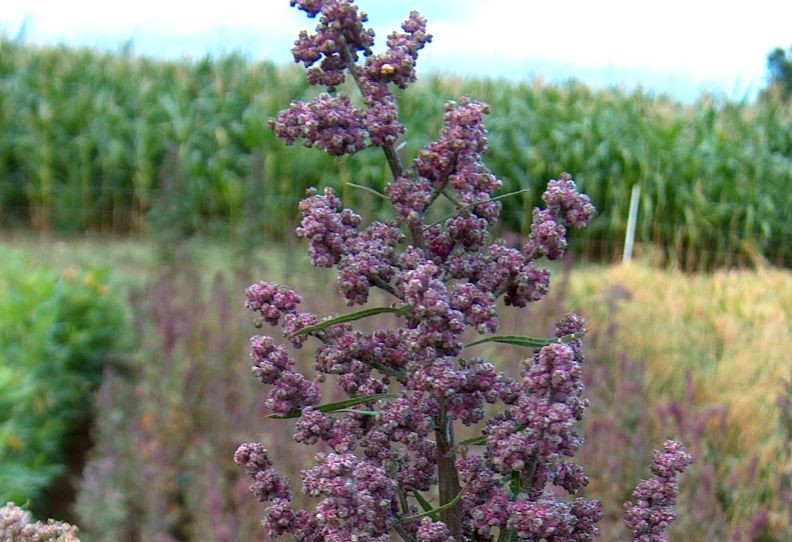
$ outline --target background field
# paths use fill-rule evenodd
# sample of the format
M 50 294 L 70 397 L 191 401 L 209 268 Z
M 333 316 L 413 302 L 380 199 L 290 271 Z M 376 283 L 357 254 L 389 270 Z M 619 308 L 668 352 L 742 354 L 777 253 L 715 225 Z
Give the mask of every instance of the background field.
M 792 273 L 771 268 L 693 275 L 636 266 L 569 265 L 555 268 L 551 298 L 523 314 L 506 310 L 503 330 L 543 336 L 562 313 L 572 309 L 586 315 L 592 331 L 588 339 L 587 384 L 592 406 L 585 427 L 586 445 L 580 459 L 593 478 L 587 494 L 603 499 L 607 510 L 603 540 L 623 539 L 621 505 L 638 479 L 646 476 L 651 449 L 667 437 L 684 439 L 698 459 L 691 473 L 684 478 L 677 535 L 693 541 L 730 540 L 782 540 L 788 526 L 789 484 L 792 474 L 788 409 L 780 401 L 791 396 L 783 381 L 791 379 L 787 354 L 792 346 Z M 134 344 L 123 367 L 108 369 L 99 399 L 95 445 L 81 483 L 76 519 L 89 540 L 254 540 L 261 510 L 246 491 L 247 483 L 231 460 L 237 442 L 260 439 L 273 449 L 279 467 L 292 474 L 309 462 L 315 450 L 290 443 L 287 424 L 263 419 L 263 391 L 250 376 L 245 349 L 248 337 L 258 332 L 241 304 L 241 291 L 248 282 L 265 278 L 292 285 L 300 283 L 310 309 L 325 314 L 345 309 L 335 291 L 330 272 L 310 272 L 301 247 L 263 246 L 242 263 L 226 245 L 195 241 L 182 246 L 178 266 L 158 267 L 155 245 L 134 241 L 43 241 L 19 237 L 5 241 L 3 251 L 25 266 L 81 269 L 102 262 L 114 268 L 113 291 L 130 299 Z M 520 353 L 506 347 L 481 351 L 509 372 L 515 370 Z M 310 365 L 310 352 L 302 350 L 300 364 Z
M 38 515 L 77 522 L 87 542 L 233 542 L 265 539 L 259 524 L 261 512 L 232 456 L 239 442 L 259 440 L 272 450 L 277 466 L 294 480 L 316 451 L 292 443 L 289 422 L 264 421 L 263 392 L 250 375 L 247 342 L 257 331 L 242 304 L 242 289 L 257 279 L 283 282 L 306 293 L 306 308 L 320 314 L 345 311 L 330 271 L 310 271 L 304 249 L 293 237 L 297 203 L 309 185 L 331 185 L 368 219 L 389 217 L 378 198 L 347 184 L 355 181 L 382 190 L 389 176 L 376 149 L 340 161 L 277 141 L 265 123 L 293 99 L 312 95 L 300 72 L 233 56 L 192 62 L 161 62 L 132 56 L 62 48 L 36 48 L 0 38 L 0 296 L 0 495 L 29 502 Z M 569 170 L 600 212 L 590 227 L 572 239 L 572 259 L 552 266 L 554 281 L 549 299 L 525 312 L 505 311 L 502 332 L 545 336 L 562 313 L 574 309 L 588 319 L 586 382 L 592 404 L 585 426 L 586 445 L 580 458 L 593 480 L 586 492 L 604 502 L 603 541 L 624 540 L 622 505 L 639 479 L 647 476 L 651 450 L 667 438 L 683 439 L 698 461 L 683 481 L 675 538 L 694 542 L 727 541 L 787 542 L 792 522 L 792 212 L 792 105 L 770 97 L 751 104 L 704 96 L 690 106 L 639 91 L 591 90 L 576 82 L 558 85 L 428 77 L 397 99 L 408 130 L 401 153 L 407 161 L 439 133 L 443 102 L 467 94 L 491 103 L 489 165 L 509 190 L 530 189 L 504 201 L 504 236 L 514 245 L 526 236 L 532 209 L 547 180 Z M 635 264 L 618 266 L 632 186 L 641 186 Z M 516 371 L 520 354 L 510 347 L 481 347 L 481 352 L 507 371 Z M 310 367 L 310 349 L 303 349 L 298 363 Z
M 239 241 L 254 232 L 282 240 L 294 221 L 293 209 L 306 187 L 319 183 L 339 187 L 347 200 L 377 215 L 381 202 L 344 185 L 351 180 L 381 189 L 389 178 L 378 152 L 372 149 L 345 160 L 334 160 L 308 149 L 284 147 L 265 124 L 291 101 L 313 94 L 299 69 L 280 69 L 235 55 L 191 63 L 154 61 L 128 55 L 59 48 L 35 48 L 0 39 L 0 227 L 31 227 L 39 231 L 141 233 L 151 229 L 151 221 L 167 222 L 179 234 L 208 233 Z M 512 231 L 525 232 L 530 224 L 530 213 L 548 179 L 568 170 L 594 201 L 601 214 L 576 242 L 579 254 L 609 260 L 619 253 L 632 185 L 642 186 L 638 240 L 658 246 L 657 261 L 681 264 L 690 270 L 765 259 L 782 266 L 792 262 L 792 109 L 782 101 L 769 99 L 756 103 L 736 103 L 705 96 L 689 106 L 665 98 L 614 89 L 595 92 L 573 81 L 562 86 L 485 80 L 456 80 L 429 76 L 398 97 L 401 116 L 409 128 L 402 153 L 408 161 L 439 132 L 443 102 L 467 94 L 491 103 L 489 166 L 505 183 L 505 190 L 532 189 L 504 202 L 506 224 Z

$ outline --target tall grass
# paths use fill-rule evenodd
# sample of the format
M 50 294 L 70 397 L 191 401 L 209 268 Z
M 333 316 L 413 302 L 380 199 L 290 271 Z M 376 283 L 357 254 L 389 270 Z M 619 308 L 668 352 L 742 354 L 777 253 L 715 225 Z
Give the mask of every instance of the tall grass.
M 221 233 L 243 241 L 249 234 L 281 237 L 290 225 L 291 211 L 307 186 L 358 181 L 381 189 L 388 177 L 371 150 L 344 161 L 334 161 L 320 154 L 283 149 L 265 123 L 293 98 L 312 94 L 299 71 L 251 61 L 238 54 L 192 62 L 155 61 L 125 53 L 110 54 L 81 49 L 38 48 L 0 39 L 0 227 L 25 226 L 44 231 L 95 231 L 121 233 L 145 231 L 150 215 L 161 216 L 177 197 L 182 210 L 174 227 L 185 233 Z M 588 255 L 610 258 L 620 251 L 632 185 L 642 186 L 638 241 L 661 247 L 660 257 L 693 268 L 735 264 L 765 258 L 780 264 L 792 264 L 792 137 L 792 107 L 772 99 L 755 104 L 731 102 L 703 95 L 692 107 L 640 91 L 592 90 L 574 81 L 561 85 L 426 77 L 414 92 L 398 97 L 408 129 L 403 155 L 409 159 L 439 132 L 441 102 L 471 93 L 494 105 L 488 124 L 493 145 L 487 162 L 506 183 L 505 190 L 536 189 L 504 201 L 507 227 L 524 233 L 543 182 L 565 170 L 571 172 L 602 213 L 579 240 Z M 367 193 L 342 188 L 345 197 L 378 213 L 380 204 Z

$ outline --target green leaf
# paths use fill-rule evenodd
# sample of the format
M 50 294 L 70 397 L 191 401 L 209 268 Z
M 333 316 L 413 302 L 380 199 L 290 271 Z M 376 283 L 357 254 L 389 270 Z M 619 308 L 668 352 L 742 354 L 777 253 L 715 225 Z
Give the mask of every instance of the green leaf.
M 347 182 L 346 184 L 353 187 L 369 192 L 389 202 L 388 196 L 377 190 L 371 187 L 364 185 L 351 182 Z
M 486 445 L 486 435 L 480 435 L 482 436 L 475 437 L 459 442 L 456 446 Z M 519 424 L 515 429 L 516 433 L 517 432 L 524 430 L 526 426 L 523 424 Z
M 585 333 L 582 332 L 563 336 L 560 338 L 536 338 L 525 336 L 517 336 L 513 335 L 503 336 L 490 336 L 464 345 L 465 348 L 490 342 L 495 342 L 533 348 L 539 348 L 556 343 L 566 343 L 583 337 Z
M 511 493 L 514 498 L 519 494 L 521 489 L 521 485 L 520 476 L 518 471 L 512 471 L 510 479 L 510 487 Z
M 399 522 L 401 523 L 409 521 L 420 518 L 426 516 L 434 517 L 433 514 L 437 514 L 442 511 L 454 507 L 460 501 L 466 489 L 462 489 L 452 500 L 445 504 L 436 508 L 428 510 L 422 513 L 416 514 L 409 516 L 400 518 Z
M 313 409 L 326 413 L 347 409 L 357 405 L 382 399 L 396 398 L 399 394 L 391 393 L 384 393 L 365 396 L 354 397 L 343 400 L 312 407 Z M 273 414 L 267 417 L 275 419 L 283 419 L 300 417 L 302 414 L 302 409 L 296 409 L 284 415 L 277 415 Z
M 456 445 L 461 446 L 482 445 L 486 444 L 486 435 L 480 435 L 482 436 L 474 437 L 460 442 Z
M 484 200 L 479 200 L 463 206 L 459 208 L 452 213 L 424 227 L 424 229 L 427 229 L 442 223 L 451 218 L 453 218 L 479 205 L 480 205 L 496 201 L 515 195 L 532 190 L 529 188 L 514 191 Z M 443 190 L 443 194 L 456 204 L 460 204 Z
M 354 409 L 342 409 L 335 412 L 344 413 L 353 413 L 362 415 L 373 416 L 377 416 L 379 413 L 375 411 L 371 411 Z
M 415 498 L 421 506 L 426 513 L 435 521 L 439 521 L 439 516 L 433 509 L 431 504 L 416 490 L 412 492 Z
M 348 322 L 354 321 L 379 314 L 388 313 L 392 313 L 401 315 L 409 313 L 411 309 L 409 304 L 399 308 L 389 307 L 379 307 L 361 310 L 357 312 L 351 313 L 328 319 L 313 325 L 302 328 L 293 333 L 292 336 L 298 336 L 321 331 L 331 326 Z
M 456 198 L 456 197 L 447 190 L 446 191 L 445 189 L 441 191 L 441 194 L 458 207 L 461 207 L 462 205 Z

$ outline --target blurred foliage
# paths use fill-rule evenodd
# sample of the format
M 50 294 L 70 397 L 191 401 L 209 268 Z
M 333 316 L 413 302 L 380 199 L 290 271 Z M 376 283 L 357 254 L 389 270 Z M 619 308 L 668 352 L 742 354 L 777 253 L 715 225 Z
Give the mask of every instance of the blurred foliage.
M 41 509 L 46 503 L 41 502 L 42 493 L 64 469 L 64 450 L 71 432 L 90 418 L 93 406 L 93 392 L 99 387 L 103 367 L 120 357 L 127 331 L 124 307 L 108 288 L 107 269 L 94 269 L 84 272 L 68 269 L 59 274 L 52 269 L 40 268 L 34 270 L 11 259 L 5 259 L 0 262 L 0 502 L 13 501 L 19 504 L 30 501 L 34 510 Z
M 80 49 L 38 48 L 0 39 L 0 227 L 32 227 L 40 231 L 136 233 L 150 231 L 166 240 L 203 234 L 222 235 L 239 247 L 250 247 L 258 237 L 288 238 L 296 204 L 309 185 L 332 185 L 367 216 L 382 218 L 388 213 L 377 198 L 344 184 L 353 180 L 382 190 L 389 176 L 377 148 L 340 161 L 300 148 L 287 150 L 267 126 L 267 120 L 294 100 L 316 95 L 298 68 L 278 68 L 234 55 L 191 62 L 172 62 Z M 660 246 L 659 260 L 697 269 L 767 260 L 789 266 L 792 258 L 792 105 L 773 95 L 754 103 L 736 103 L 704 95 L 691 106 L 640 91 L 592 90 L 574 81 L 558 85 L 423 76 L 411 90 L 398 93 L 399 107 L 408 129 L 402 154 L 407 162 L 440 132 L 443 101 L 467 94 L 492 104 L 488 161 L 493 171 L 505 181 L 504 191 L 531 188 L 519 197 L 504 199 L 504 217 L 508 229 L 524 233 L 529 228 L 531 213 L 548 179 L 569 170 L 595 203 L 601 215 L 575 241 L 579 253 L 608 260 L 620 255 L 632 185 L 642 186 L 636 242 Z
M 542 336 L 550 334 L 554 320 L 570 309 L 585 315 L 591 331 L 586 339 L 587 361 L 583 370 L 592 404 L 584 428 L 586 443 L 579 455 L 592 480 L 586 495 L 602 499 L 606 510 L 603 540 L 624 539 L 621 506 L 639 479 L 647 477 L 651 450 L 666 438 L 682 438 L 698 460 L 682 481 L 680 517 L 674 536 L 696 542 L 716 540 L 784 541 L 790 525 L 783 506 L 790 500 L 789 482 L 792 471 L 789 411 L 790 398 L 788 353 L 792 347 L 792 272 L 769 268 L 750 271 L 689 274 L 639 265 L 606 267 L 585 264 L 566 273 L 554 266 L 550 301 L 522 311 L 504 308 L 501 332 Z M 28 240 L 10 245 L 24 262 L 91 262 L 98 256 L 119 267 L 115 275 L 146 280 L 147 285 L 132 296 L 139 345 L 130 375 L 112 371 L 100 395 L 96 444 L 80 495 L 78 521 L 86 540 L 136 541 L 142 532 L 153 539 L 232 541 L 266 536 L 257 526 L 262 509 L 247 491 L 248 482 L 232 461 L 234 447 L 243 440 L 265 441 L 281 471 L 294 480 L 313 450 L 292 442 L 288 420 L 262 424 L 264 389 L 250 375 L 246 349 L 248 337 L 256 333 L 252 315 L 242 308 L 242 289 L 252 281 L 266 279 L 301 288 L 306 310 L 320 314 L 346 312 L 329 270 L 311 270 L 301 251 L 274 244 L 253 254 L 252 275 L 244 276 L 231 267 L 236 248 L 220 242 L 191 246 L 190 257 L 168 273 L 151 273 L 155 244 L 126 241 L 113 247 L 83 239 L 59 249 Z M 524 354 L 506 345 L 482 345 L 479 353 L 514 375 Z M 303 368 L 311 363 L 309 346 L 293 352 Z M 651 252 L 635 258 L 652 260 Z M 212 280 L 218 270 L 225 278 Z
M 96 443 L 86 467 L 76 509 L 83 540 L 90 542 L 186 541 L 235 542 L 242 540 L 269 540 L 261 527 L 259 502 L 248 492 L 249 481 L 233 460 L 234 451 L 241 442 L 262 439 L 286 471 L 295 472 L 310 460 L 309 449 L 300 454 L 290 443 L 289 425 L 268 426 L 262 436 L 260 423 L 264 413 L 264 393 L 245 362 L 247 344 L 255 329 L 241 302 L 244 279 L 230 280 L 227 274 L 200 273 L 190 260 L 182 259 L 178 266 L 164 267 L 151 275 L 149 284 L 133 290 L 131 296 L 137 346 L 128 375 L 108 370 L 97 401 Z
M 779 47 L 768 54 L 767 65 L 769 76 L 769 87 L 766 91 L 766 94 L 775 92 L 779 93 L 783 99 L 788 100 L 792 97 L 792 47 L 787 51 Z

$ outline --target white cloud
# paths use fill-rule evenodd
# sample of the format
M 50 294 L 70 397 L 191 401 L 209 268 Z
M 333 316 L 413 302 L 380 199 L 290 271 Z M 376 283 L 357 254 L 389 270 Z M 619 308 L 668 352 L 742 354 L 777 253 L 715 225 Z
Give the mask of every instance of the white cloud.
M 665 80 L 671 86 L 684 82 L 715 85 L 727 93 L 760 80 L 765 74 L 764 57 L 774 46 L 789 46 L 788 20 L 792 20 L 792 2 L 755 0 L 749 4 L 688 0 L 487 0 L 358 0 L 358 4 L 369 13 L 381 40 L 393 27 L 395 13 L 407 12 L 413 7 L 427 14 L 435 40 L 422 56 L 421 67 L 460 73 L 495 75 L 518 78 L 530 73 L 545 72 L 551 77 L 579 75 L 612 83 Z M 315 25 L 283 0 L 227 0 L 223 1 L 143 0 L 132 2 L 113 2 L 93 0 L 25 0 L 5 2 L 0 11 L 0 29 L 12 36 L 29 17 L 28 40 L 40 43 L 64 42 L 79 45 L 112 47 L 132 38 L 135 50 L 148 54 L 200 56 L 206 52 L 241 50 L 283 62 L 290 60 L 288 51 L 298 30 Z
M 525 61 L 555 62 L 592 68 L 613 68 L 638 72 L 649 70 L 674 76 L 685 76 L 703 80 L 723 78 L 754 78 L 764 73 L 764 56 L 775 46 L 789 44 L 788 21 L 792 19 L 792 4 L 759 0 L 750 4 L 675 0 L 659 2 L 613 0 L 587 1 L 526 1 L 493 0 L 472 3 L 466 17 L 451 24 L 436 23 L 432 28 L 437 37 L 435 48 L 444 57 L 459 56 L 479 62 L 513 64 Z

